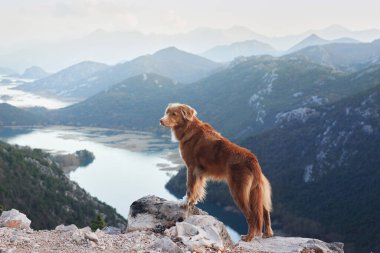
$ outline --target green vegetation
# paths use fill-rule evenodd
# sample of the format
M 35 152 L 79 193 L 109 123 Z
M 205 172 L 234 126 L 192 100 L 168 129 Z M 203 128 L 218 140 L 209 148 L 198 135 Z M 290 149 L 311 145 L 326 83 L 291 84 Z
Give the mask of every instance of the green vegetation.
M 49 121 L 46 117 L 36 113 L 15 107 L 5 103 L 0 103 L 0 126 L 7 126 L 38 125 L 44 125 L 48 123 Z
M 104 219 L 101 214 L 97 214 L 94 220 L 91 221 L 91 225 L 90 226 L 93 231 L 96 231 L 98 229 L 102 229 L 106 227 L 107 225 Z
M 6 210 L 13 208 L 17 209 L 21 212 L 26 214 L 28 218 L 32 220 L 32 227 L 36 229 L 51 229 L 60 224 L 75 224 L 80 227 L 88 226 L 97 214 L 102 214 L 108 224 L 117 227 L 124 227 L 126 223 L 125 219 L 117 213 L 115 209 L 91 196 L 74 182 L 70 181 L 64 174 L 62 170 L 50 159 L 50 155 L 39 149 L 32 149 L 25 147 L 13 146 L 0 141 L 0 201 Z
M 4 210 L 2 205 L 0 205 L 0 216 L 2 214 L 3 210 Z

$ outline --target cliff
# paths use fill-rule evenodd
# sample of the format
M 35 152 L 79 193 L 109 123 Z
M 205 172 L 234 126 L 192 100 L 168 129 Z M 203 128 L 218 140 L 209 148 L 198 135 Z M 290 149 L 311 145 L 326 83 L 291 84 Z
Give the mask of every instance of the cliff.
M 0 218 L 0 252 L 63 252 L 67 253 L 76 252 L 170 252 L 174 253 L 189 252 L 271 252 L 275 253 L 296 252 L 304 253 L 311 252 L 328 253 L 343 252 L 343 243 L 328 243 L 314 239 L 289 237 L 257 238 L 248 243 L 240 241 L 236 243 L 232 242 L 223 223 L 199 209 L 195 208 L 187 213 L 184 209 L 180 207 L 178 202 L 169 201 L 155 196 L 146 196 L 132 203 L 128 219 L 128 227 L 126 232 L 122 233 L 117 229 L 110 227 L 94 232 L 88 227 L 79 229 L 74 225 L 65 226 L 61 225 L 52 230 L 34 230 L 30 228 L 30 221 L 27 217 L 16 210 L 4 211 Z

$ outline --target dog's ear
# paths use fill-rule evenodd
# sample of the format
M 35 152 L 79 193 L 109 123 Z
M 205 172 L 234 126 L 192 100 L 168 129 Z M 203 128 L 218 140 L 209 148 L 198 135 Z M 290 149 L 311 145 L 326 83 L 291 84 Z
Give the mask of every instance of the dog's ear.
M 181 112 L 185 120 L 186 119 L 191 121 L 193 118 L 193 117 L 197 115 L 197 114 L 196 110 L 191 107 L 187 105 L 182 105 L 181 108 Z

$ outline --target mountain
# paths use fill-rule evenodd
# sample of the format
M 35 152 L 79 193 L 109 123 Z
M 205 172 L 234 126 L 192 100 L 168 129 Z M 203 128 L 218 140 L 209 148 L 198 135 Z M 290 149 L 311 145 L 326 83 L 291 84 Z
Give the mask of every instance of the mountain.
M 278 119 L 276 116 L 280 113 L 302 107 L 332 103 L 346 97 L 379 84 L 380 67 L 379 65 L 351 74 L 337 72 L 330 68 L 313 63 L 301 57 L 288 56 L 276 58 L 269 56 L 257 56 L 241 59 L 236 63 L 232 63 L 228 69 L 221 71 L 186 88 L 186 92 L 180 101 L 190 104 L 197 109 L 201 118 L 208 121 L 226 136 L 238 138 L 256 133 L 272 127 Z
M 17 88 L 22 90 L 45 95 L 48 96 L 63 96 L 71 91 L 76 89 L 78 84 L 78 80 L 87 80 L 92 77 L 96 73 L 100 71 L 105 70 L 109 66 L 104 64 L 95 62 L 85 61 L 87 62 L 81 62 L 79 63 L 64 69 L 56 73 L 41 79 L 34 82 L 23 85 L 18 86 Z
M 255 40 L 247 40 L 249 41 L 236 42 L 229 45 L 217 46 L 210 49 L 201 54 L 205 57 L 214 61 L 220 62 L 224 62 L 231 61 L 235 58 L 241 56 L 246 56 L 244 57 L 255 55 L 264 55 L 268 54 L 270 55 L 274 55 L 278 52 L 268 44 L 263 43 Z
M 40 79 L 48 76 L 49 74 L 41 68 L 37 66 L 33 66 L 26 69 L 25 70 L 22 75 L 20 75 L 21 78 L 32 79 Z
M 125 219 L 117 213 L 115 209 L 91 196 L 74 182 L 69 180 L 64 174 L 62 170 L 52 161 L 50 155 L 39 149 L 33 149 L 26 147 L 13 146 L 0 141 L 0 204 L 7 210 L 12 208 L 16 208 L 26 214 L 33 221 L 31 225 L 35 229 L 51 229 L 61 224 L 75 224 L 82 227 L 89 226 L 98 213 L 103 214 L 108 224 L 112 226 L 125 227 L 126 223 Z
M 63 73 L 68 73 L 69 81 L 62 82 L 62 75 L 56 75 L 62 73 L 62 71 L 43 80 L 23 86 L 22 89 L 33 91 L 39 90 L 43 92 L 47 92 L 51 95 L 70 98 L 83 99 L 105 90 L 112 85 L 120 82 L 131 77 L 145 73 L 154 73 L 165 76 L 180 82 L 193 82 L 218 70 L 223 65 L 211 61 L 202 57 L 179 50 L 173 47 L 170 47 L 159 51 L 151 55 L 145 55 L 130 61 L 106 68 L 100 65 L 102 71 L 93 71 L 83 76 L 71 73 L 71 69 L 81 67 L 77 65 L 68 69 Z
M 18 108 L 13 106 L 6 103 L 0 103 L 0 126 L 19 126 L 24 125 L 28 126 L 35 125 L 44 125 L 48 123 L 49 121 L 43 114 Z
M 89 61 L 102 62 L 112 65 L 127 60 L 131 60 L 142 55 L 151 54 L 163 48 L 174 46 L 193 53 L 197 54 L 217 45 L 224 44 L 229 44 L 238 41 L 261 38 L 261 37 L 246 27 L 235 26 L 227 29 L 198 28 L 188 32 L 173 35 L 169 34 L 145 34 L 137 31 L 121 32 L 111 32 L 99 29 L 81 38 L 72 40 L 68 40 L 57 43 L 42 43 L 11 52 L 6 53 L 0 55 L 0 66 L 8 66 L 20 71 L 32 65 L 37 65 L 42 67 L 49 72 L 55 72 L 66 67 L 82 61 Z
M 293 55 L 298 56 L 302 56 L 313 62 L 324 65 L 329 66 L 341 71 L 354 71 L 365 68 L 369 66 L 380 62 L 380 39 L 369 43 L 341 44 L 334 44 L 314 46 L 303 49 L 294 53 Z
M 380 65 L 377 65 L 352 74 L 337 72 L 331 68 L 313 63 L 301 57 L 287 56 L 277 58 L 269 56 L 256 56 L 248 58 L 241 58 L 231 63 L 227 68 L 194 83 L 186 84 L 180 84 L 170 79 L 154 74 L 145 74 L 128 79 L 82 102 L 60 110 L 53 112 L 51 117 L 61 123 L 151 130 L 162 130 L 157 123 L 168 103 L 175 102 L 181 102 L 189 104 L 198 110 L 200 118 L 211 123 L 223 134 L 234 139 L 239 139 L 265 130 L 274 126 L 282 113 L 299 108 L 329 104 L 351 95 L 379 84 Z
M 318 35 L 329 40 L 333 40 L 341 38 L 352 38 L 356 40 L 366 42 L 370 42 L 376 39 L 380 39 L 380 29 L 375 29 L 355 30 L 351 30 L 339 25 L 334 24 L 322 29 L 316 30 L 311 30 L 307 32 L 309 33 L 313 33 Z
M 349 38 L 341 38 L 333 40 L 327 40 L 320 37 L 315 34 L 312 34 L 292 47 L 288 50 L 286 51 L 289 53 L 293 52 L 312 46 L 329 44 L 338 43 L 359 43 L 359 41 Z
M 56 111 L 52 112 L 50 117 L 60 124 L 95 126 L 115 128 L 126 128 L 139 130 L 143 129 L 148 130 L 153 129 L 157 129 L 159 117 L 163 115 L 163 110 L 172 99 L 176 96 L 179 84 L 165 77 L 155 74 L 144 74 L 135 76 L 113 86 L 107 90 L 100 93 L 84 101 Z
M 284 220 L 285 228 L 293 234 L 301 234 L 315 235 L 323 239 L 334 240 L 338 239 L 345 242 L 345 252 L 376 252 L 380 247 L 377 236 L 380 231 L 380 226 L 377 222 L 377 211 L 380 207 L 380 203 L 377 199 L 380 193 L 377 185 L 380 180 L 380 174 L 378 169 L 380 148 L 378 144 L 380 140 L 380 86 L 371 89 L 330 105 L 309 109 L 313 110 L 312 116 L 302 118 L 289 116 L 291 112 L 279 122 L 278 127 L 265 133 L 246 140 L 243 145 L 254 151 L 258 156 L 272 183 L 274 200 L 275 205 L 274 210 L 278 207 Z M 303 232 L 301 224 L 315 224 L 314 228 Z M 289 220 L 294 220 L 294 224 L 290 224 Z
M 380 192 L 378 185 L 380 181 L 380 172 L 378 168 L 380 163 L 380 148 L 378 144 L 380 140 L 380 84 L 369 89 L 328 105 L 302 107 L 282 113 L 277 116 L 278 120 L 274 127 L 258 134 L 240 141 L 241 145 L 248 148 L 256 154 L 265 173 L 272 184 L 274 209 L 273 218 L 279 230 L 290 236 L 308 236 L 330 241 L 343 241 L 345 245 L 345 252 L 376 252 L 380 247 L 378 236 L 380 232 L 380 225 L 377 221 L 377 211 L 380 207 L 378 199 Z M 213 183 L 208 186 L 207 191 L 206 203 L 218 203 L 223 208 L 237 210 L 229 196 L 228 188 L 225 184 Z M 172 193 L 183 196 L 185 192 L 186 178 L 186 173 L 183 168 L 177 175 L 170 180 L 166 186 Z

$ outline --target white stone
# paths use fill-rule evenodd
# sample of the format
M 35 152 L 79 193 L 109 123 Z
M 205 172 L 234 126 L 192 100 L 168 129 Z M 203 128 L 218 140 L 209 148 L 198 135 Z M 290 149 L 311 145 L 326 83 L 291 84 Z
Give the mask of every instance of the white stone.
M 17 228 L 26 229 L 30 228 L 31 221 L 29 220 L 25 214 L 21 213 L 17 210 L 13 209 L 9 211 L 3 211 L 0 217 L 0 227 L 4 227 Z
M 73 224 L 66 226 L 62 224 L 58 226 L 54 229 L 57 231 L 65 232 L 69 231 L 78 230 L 78 227 L 77 226 Z

